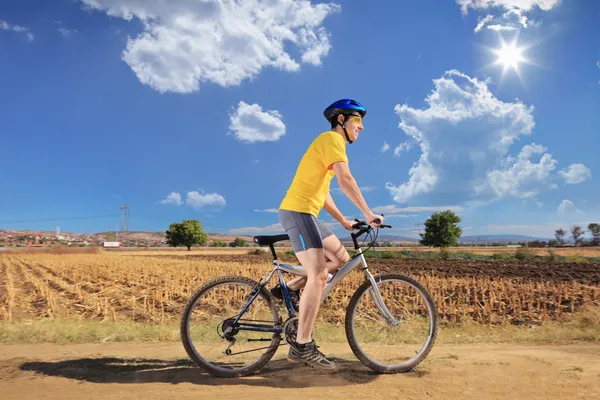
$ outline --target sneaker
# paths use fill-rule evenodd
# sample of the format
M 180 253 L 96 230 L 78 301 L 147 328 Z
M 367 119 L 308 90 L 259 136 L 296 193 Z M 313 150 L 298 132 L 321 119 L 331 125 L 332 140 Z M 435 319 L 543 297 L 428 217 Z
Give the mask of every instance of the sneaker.
M 287 359 L 291 361 L 303 363 L 316 368 L 332 370 L 337 368 L 337 364 L 332 360 L 327 358 L 323 353 L 319 351 L 314 339 L 310 342 L 305 344 L 299 344 L 296 342 L 290 345 L 290 349 L 288 353 Z
M 288 290 L 293 307 L 296 312 L 299 312 L 300 297 L 300 293 L 299 290 L 297 291 L 292 290 L 288 288 Z M 283 301 L 283 292 L 280 284 L 278 284 L 272 288 L 270 292 L 276 298 Z

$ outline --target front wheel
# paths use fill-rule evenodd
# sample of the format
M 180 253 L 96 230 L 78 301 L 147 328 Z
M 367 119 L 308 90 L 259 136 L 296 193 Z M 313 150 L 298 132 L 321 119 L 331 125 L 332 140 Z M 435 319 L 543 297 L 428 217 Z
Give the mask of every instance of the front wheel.
M 400 274 L 382 274 L 374 277 L 385 308 L 377 300 L 377 294 L 368 280 L 359 287 L 352 297 L 346 310 L 345 329 L 348 342 L 356 357 L 369 368 L 381 373 L 396 373 L 410 371 L 423 361 L 433 347 L 437 334 L 437 312 L 435 304 L 427 290 L 416 279 Z M 384 316 L 389 311 L 388 317 Z

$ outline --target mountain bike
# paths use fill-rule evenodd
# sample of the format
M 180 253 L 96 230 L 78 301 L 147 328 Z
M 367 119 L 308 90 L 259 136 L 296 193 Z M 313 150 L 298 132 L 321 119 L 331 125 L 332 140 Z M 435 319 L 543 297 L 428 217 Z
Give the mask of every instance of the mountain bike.
M 274 267 L 257 281 L 244 276 L 223 276 L 207 282 L 194 292 L 186 305 L 181 318 L 180 331 L 182 343 L 189 357 L 199 366 L 212 375 L 222 377 L 233 377 L 250 375 L 264 367 L 275 354 L 279 346 L 291 343 L 296 339 L 298 318 L 290 297 L 284 274 L 307 276 L 303 267 L 280 263 L 274 248 L 275 243 L 289 239 L 288 234 L 255 236 L 254 241 L 260 246 L 270 246 Z M 322 295 L 323 302 L 334 287 L 352 271 L 360 266 L 364 274 L 364 281 L 352 295 L 345 312 L 345 331 L 347 340 L 355 356 L 366 366 L 379 373 L 400 373 L 412 370 L 426 358 L 433 346 L 437 336 L 438 327 L 436 306 L 431 296 L 424 286 L 416 280 L 403 274 L 391 273 L 372 275 L 368 268 L 364 253 L 373 246 L 378 237 L 379 227 L 373 228 L 365 222 L 356 219 L 351 236 L 356 252 L 345 265 L 329 276 Z M 266 286 L 276 273 L 282 289 L 283 301 L 272 297 Z M 373 230 L 376 236 L 364 251 L 356 240 L 363 235 L 373 237 Z M 284 307 L 285 321 L 278 312 Z M 380 228 L 392 228 L 388 224 Z

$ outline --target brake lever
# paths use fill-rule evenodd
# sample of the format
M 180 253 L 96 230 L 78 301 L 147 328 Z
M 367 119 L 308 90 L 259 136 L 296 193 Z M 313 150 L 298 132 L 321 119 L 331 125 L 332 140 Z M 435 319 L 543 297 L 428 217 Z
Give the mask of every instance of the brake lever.
M 355 218 L 356 225 L 355 223 L 352 227 L 354 229 L 360 229 L 364 226 L 368 224 L 365 223 L 367 222 L 361 221 Z

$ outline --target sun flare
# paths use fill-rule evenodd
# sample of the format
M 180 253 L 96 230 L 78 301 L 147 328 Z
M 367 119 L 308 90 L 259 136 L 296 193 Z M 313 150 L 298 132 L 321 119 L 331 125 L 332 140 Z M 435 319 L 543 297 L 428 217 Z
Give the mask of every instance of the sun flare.
M 492 47 L 484 46 L 494 59 L 483 68 L 499 66 L 502 67 L 500 80 L 502 81 L 506 76 L 508 71 L 511 69 L 523 84 L 523 74 L 521 70 L 524 63 L 525 64 L 539 66 L 526 56 L 526 51 L 535 45 L 535 43 L 520 43 L 518 35 L 509 42 L 505 41 L 500 35 L 498 47 Z
M 501 48 L 494 51 L 497 56 L 497 60 L 496 63 L 503 65 L 504 69 L 512 68 L 518 71 L 519 64 L 526 61 L 523 55 L 523 48 L 517 47 L 516 42 L 509 44 L 503 43 Z

